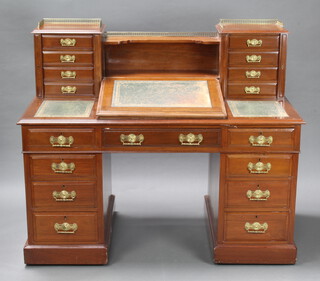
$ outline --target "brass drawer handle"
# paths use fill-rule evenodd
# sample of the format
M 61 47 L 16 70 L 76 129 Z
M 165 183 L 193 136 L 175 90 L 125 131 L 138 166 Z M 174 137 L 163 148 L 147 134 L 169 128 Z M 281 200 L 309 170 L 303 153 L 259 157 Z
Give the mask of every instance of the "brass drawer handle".
M 67 192 L 69 191 L 63 190 L 59 192 L 55 191 L 52 194 L 52 195 L 55 200 L 55 201 L 62 202 L 67 202 L 74 201 L 77 195 L 75 191 Z
M 268 224 L 266 222 L 262 224 L 258 223 L 260 222 L 255 222 L 251 224 L 252 223 L 246 222 L 245 225 L 245 230 L 249 233 L 258 234 L 262 234 L 266 232 L 268 228 Z
M 259 79 L 261 75 L 261 71 L 252 70 L 250 71 L 246 71 L 246 77 L 248 78 L 255 79 Z
M 71 147 L 71 146 L 74 142 L 74 138 L 72 136 L 66 137 L 62 135 L 61 135 L 58 137 L 51 136 L 49 139 L 50 143 L 51 143 L 52 147 Z
M 77 90 L 77 87 L 75 86 L 62 86 L 61 89 L 61 93 L 64 94 L 75 94 Z
M 76 71 L 61 71 L 61 78 L 64 79 L 75 79 L 76 77 Z
M 258 146 L 262 147 L 271 146 L 272 142 L 273 142 L 273 138 L 272 136 L 266 137 L 262 135 L 255 137 L 252 134 L 249 138 L 249 143 L 250 141 L 251 146 Z
M 63 39 L 64 38 L 60 39 L 60 45 L 66 47 L 71 47 L 76 45 L 76 39 L 67 38 Z
M 57 223 L 55 223 L 54 226 L 55 231 L 59 234 L 73 234 L 77 231 L 78 227 L 78 225 L 76 223 L 70 224 L 66 222 L 65 222 L 61 224 Z
M 76 59 L 75 55 L 60 55 L 60 61 L 63 63 L 74 63 Z
M 141 145 L 144 140 L 144 136 L 141 134 L 137 135 L 133 134 L 126 135 L 122 134 L 120 136 L 120 141 L 121 141 L 123 145 L 132 145 L 141 146 Z
M 251 201 L 267 201 L 271 194 L 269 190 L 261 191 L 263 190 L 258 189 L 254 191 L 250 190 L 248 190 L 246 194 L 247 198 Z
M 267 174 L 271 169 L 271 163 L 269 163 L 263 164 L 265 163 L 258 161 L 260 162 L 255 163 L 249 162 L 247 166 L 248 169 L 251 174 Z
M 250 86 L 248 86 L 244 88 L 245 93 L 248 94 L 260 94 L 260 87 Z
M 61 163 L 52 163 L 51 166 L 52 170 L 56 173 L 60 173 L 69 174 L 73 173 L 73 172 L 75 169 L 75 165 L 74 163 L 70 163 L 68 164 L 62 161 Z
M 182 134 L 179 135 L 179 140 L 182 146 L 183 145 L 200 145 L 200 144 L 203 140 L 203 135 L 201 134 L 196 135 L 191 133 L 190 133 L 186 135 Z
M 262 45 L 262 41 L 261 39 L 257 40 L 259 39 L 248 39 L 247 42 L 247 46 L 250 47 L 261 47 Z
M 261 61 L 261 57 L 262 59 L 261 55 L 247 55 L 246 58 L 247 63 L 260 63 Z

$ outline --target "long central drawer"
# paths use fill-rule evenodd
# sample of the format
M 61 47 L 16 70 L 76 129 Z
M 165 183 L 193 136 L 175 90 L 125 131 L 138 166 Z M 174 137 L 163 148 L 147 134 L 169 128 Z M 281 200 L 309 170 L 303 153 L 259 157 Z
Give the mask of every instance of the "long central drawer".
M 197 129 L 191 128 L 189 129 L 158 129 L 160 130 L 152 129 L 104 129 L 102 141 L 104 147 L 111 148 L 116 148 L 129 149 L 133 147 L 137 148 L 160 147 L 169 148 L 171 147 L 176 148 L 187 149 L 198 150 L 204 147 L 217 147 L 221 145 L 221 129 Z

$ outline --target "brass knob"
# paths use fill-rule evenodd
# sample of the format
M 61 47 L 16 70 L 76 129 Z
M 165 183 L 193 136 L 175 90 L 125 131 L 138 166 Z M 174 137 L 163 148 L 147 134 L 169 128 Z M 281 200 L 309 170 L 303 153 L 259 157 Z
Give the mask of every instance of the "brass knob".
M 261 57 L 262 59 L 261 55 L 247 55 L 246 57 L 246 61 L 249 63 L 260 63 L 261 61 Z
M 72 136 L 66 137 L 62 135 L 61 135 L 57 137 L 52 136 L 49 138 L 50 144 L 51 142 L 52 147 L 71 147 L 71 146 L 74 142 L 74 138 Z
M 252 146 L 258 146 L 262 147 L 271 146 L 272 142 L 273 142 L 273 138 L 272 136 L 266 137 L 262 134 L 256 137 L 252 135 L 249 138 L 249 142 L 251 145 Z
M 73 172 L 75 169 L 75 165 L 74 163 L 70 163 L 68 164 L 63 161 L 59 163 L 52 163 L 51 166 L 52 170 L 56 173 L 60 173 L 69 174 L 73 173 Z
M 244 89 L 245 93 L 248 94 L 260 94 L 260 87 L 250 86 L 246 86 Z
M 77 90 L 77 87 L 75 86 L 62 86 L 61 89 L 61 93 L 64 94 L 75 94 Z
M 76 39 L 67 38 L 63 39 L 64 38 L 60 39 L 60 45 L 66 47 L 71 47 L 76 45 Z
M 255 163 L 255 164 L 251 162 L 248 163 L 247 167 L 250 173 L 255 174 L 267 174 L 271 169 L 271 163 L 269 163 L 263 164 L 265 163 L 258 161 L 260 162 Z
M 192 133 L 190 133 L 186 135 L 182 134 L 179 135 L 179 140 L 182 146 L 183 145 L 200 145 L 200 144 L 203 140 L 203 135 L 201 134 L 196 135 Z
M 252 70 L 250 71 L 246 71 L 246 77 L 249 78 L 255 79 L 259 79 L 261 75 L 261 71 Z
M 261 39 L 257 40 L 259 39 L 248 39 L 247 42 L 247 46 L 250 47 L 261 47 L 262 45 L 262 41 Z
M 62 202 L 74 201 L 77 195 L 75 191 L 67 192 L 69 191 L 63 190 L 59 192 L 58 191 L 54 191 L 52 194 L 52 195 L 55 200 L 55 201 Z
M 76 71 L 61 71 L 61 78 L 64 79 L 75 79 L 76 77 Z
M 120 141 L 121 141 L 123 145 L 133 145 L 140 146 L 144 140 L 144 136 L 141 134 L 137 135 L 133 134 L 125 135 L 126 134 L 121 134 L 120 137 Z
M 74 63 L 76 59 L 75 55 L 60 55 L 60 61 L 63 63 Z
M 54 226 L 55 231 L 59 234 L 73 234 L 77 231 L 78 227 L 78 225 L 76 223 L 70 224 L 66 222 L 65 222 L 61 224 L 57 223 L 55 223 Z
M 261 191 L 263 190 L 258 189 L 254 191 L 250 190 L 248 190 L 246 194 L 247 198 L 251 201 L 267 201 L 267 200 L 270 196 L 271 195 L 269 190 Z
M 268 224 L 266 222 L 261 224 L 262 223 L 256 222 L 252 223 L 246 222 L 245 225 L 245 230 L 249 233 L 258 234 L 262 234 L 266 232 L 268 228 Z

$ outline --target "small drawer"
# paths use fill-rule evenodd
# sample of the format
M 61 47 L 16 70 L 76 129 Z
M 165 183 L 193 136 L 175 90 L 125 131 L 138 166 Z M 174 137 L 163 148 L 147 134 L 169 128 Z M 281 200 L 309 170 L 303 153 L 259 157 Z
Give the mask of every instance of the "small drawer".
M 88 213 L 80 212 L 75 213 L 73 212 L 44 212 L 46 213 L 35 212 L 33 215 L 33 222 L 34 242 L 44 244 L 69 244 L 90 243 L 97 243 L 99 239 L 98 220 L 97 213 L 93 212 Z
M 94 97 L 94 87 L 93 83 L 75 83 L 72 81 L 68 82 L 70 83 L 44 83 L 44 87 L 45 97 L 59 97 L 57 98 L 66 97 L 70 98 L 89 97 Z
M 64 182 L 33 182 L 31 190 L 32 204 L 32 208 L 46 208 L 46 210 L 49 208 L 54 209 L 58 211 L 70 209 L 75 210 L 77 207 L 78 209 L 85 208 L 97 208 L 96 192 L 96 182 L 70 182 L 66 181 Z
M 80 68 L 71 67 L 67 68 L 44 68 L 44 81 L 47 82 L 54 81 L 59 82 L 74 82 L 89 81 L 89 82 L 93 80 L 93 68 Z
M 264 49 L 278 49 L 279 47 L 279 36 L 269 35 L 271 36 L 265 35 L 248 34 L 246 35 L 231 35 L 230 37 L 229 44 L 229 48 L 234 49 L 238 48 L 241 49 L 253 49 L 257 50 Z
M 229 52 L 229 66 L 248 66 L 252 67 L 267 66 L 278 66 L 278 52 L 257 52 L 251 51 L 253 52 Z
M 226 167 L 227 173 L 227 177 L 240 177 L 244 176 L 249 178 L 250 177 L 290 177 L 292 174 L 292 170 L 293 158 L 291 154 L 267 154 L 269 155 L 261 154 L 229 154 L 226 155 L 227 163 Z
M 69 67 L 76 66 L 92 66 L 93 64 L 93 52 L 68 52 L 44 51 L 43 54 L 43 65 L 46 66 L 71 66 Z
M 254 181 L 227 181 L 226 186 L 225 207 L 230 208 L 248 208 L 252 209 L 257 208 L 289 208 L 290 190 L 291 182 L 287 180 L 288 181 L 262 181 L 256 180 Z
M 33 151 L 54 151 L 61 150 L 59 151 L 86 150 L 95 150 L 98 148 L 97 139 L 97 131 L 92 128 L 83 128 L 79 129 L 69 128 L 37 128 L 32 127 L 24 129 L 24 150 Z
M 225 225 L 224 238 L 225 242 L 242 242 L 246 243 L 263 242 L 284 242 L 288 240 L 288 228 L 289 218 L 287 212 L 280 212 L 240 213 L 234 213 L 230 212 L 225 214 Z
M 35 154 L 29 156 L 30 162 L 30 169 L 31 175 L 33 179 L 39 179 L 46 180 L 50 178 L 53 180 L 66 179 L 92 178 L 96 178 L 96 174 L 98 170 L 97 159 L 96 155 L 92 155 L 84 154 L 80 155 L 64 154 L 43 154 L 39 155 Z
M 229 81 L 245 81 L 248 83 L 257 83 L 261 81 L 268 81 L 272 82 L 273 81 L 277 82 L 277 68 L 256 68 L 253 66 L 250 68 L 228 68 L 228 73 Z
M 249 83 L 229 83 L 227 87 L 227 97 L 229 98 L 242 99 L 249 99 L 276 98 L 277 88 L 277 84 L 275 83 L 263 83 L 265 84 L 259 83 L 253 83 L 247 82 Z
M 218 147 L 221 143 L 221 129 L 194 129 L 190 128 L 185 130 L 177 129 L 165 129 L 161 130 L 147 129 L 143 129 L 139 130 L 135 129 L 130 130 L 126 129 L 104 129 L 103 134 L 103 147 L 112 147 L 125 149 L 125 148 L 129 149 L 135 147 L 143 150 L 144 147 L 165 147 L 169 148 L 172 147 L 183 150 L 197 150 L 203 147 Z
M 275 150 L 284 150 L 291 151 L 295 149 L 295 144 L 296 134 L 294 128 L 283 128 L 279 129 L 275 128 L 229 128 L 227 135 L 227 146 L 231 148 L 244 149 L 266 150 L 270 151 Z
M 68 35 L 42 35 L 42 42 L 43 48 L 44 50 L 49 49 L 62 49 L 66 50 L 83 49 L 92 49 L 93 47 L 93 41 L 92 36 L 88 35 L 78 35 L 70 34 Z

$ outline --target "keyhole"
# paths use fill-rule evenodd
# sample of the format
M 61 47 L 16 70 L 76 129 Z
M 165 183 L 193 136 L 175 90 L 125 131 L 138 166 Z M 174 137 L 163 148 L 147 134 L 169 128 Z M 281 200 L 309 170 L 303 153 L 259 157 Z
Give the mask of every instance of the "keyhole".
M 256 218 L 258 218 L 257 214 L 255 217 Z
M 67 220 L 67 216 L 64 216 L 64 220 Z

